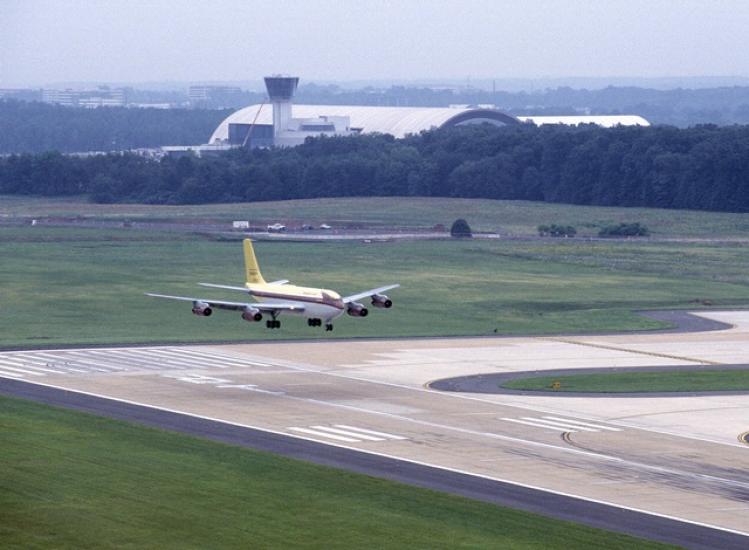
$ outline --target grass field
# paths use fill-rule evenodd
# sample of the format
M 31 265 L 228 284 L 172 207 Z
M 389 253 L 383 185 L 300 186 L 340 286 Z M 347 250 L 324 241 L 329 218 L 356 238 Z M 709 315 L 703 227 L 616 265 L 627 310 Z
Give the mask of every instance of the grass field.
M 655 328 L 662 325 L 633 314 L 632 310 L 654 308 L 695 308 L 704 301 L 719 306 L 749 305 L 749 257 L 746 245 L 714 245 L 675 243 L 525 243 L 516 241 L 336 242 L 315 243 L 259 242 L 255 248 L 267 279 L 288 278 L 297 283 L 328 287 L 346 294 L 395 281 L 404 285 L 391 293 L 397 305 L 391 311 L 375 310 L 367 319 L 340 318 L 332 334 L 308 328 L 303 319 L 283 318 L 283 329 L 269 332 L 262 324 L 248 324 L 231 312 L 220 312 L 208 319 L 192 316 L 189 304 L 154 300 L 143 295 L 147 291 L 239 301 L 241 294 L 198 287 L 197 282 L 242 284 L 241 243 L 220 241 L 186 233 L 164 234 L 141 231 L 23 227 L 0 229 L 0 347 L 108 343 L 370 336 L 491 335 L 495 334 L 589 332 Z
M 465 499 L 252 451 L 14 399 L 0 398 L 0 449 L 0 539 L 4 548 L 328 548 L 505 548 L 509 549 L 660 548 L 666 547 L 638 539 Z
M 247 220 L 259 225 L 280 221 L 287 223 L 328 223 L 336 227 L 350 225 L 428 229 L 440 223 L 448 228 L 457 217 L 465 217 L 474 230 L 498 232 L 513 235 L 536 235 L 538 225 L 547 224 L 574 225 L 581 236 L 596 235 L 602 226 L 624 222 L 641 222 L 650 229 L 654 237 L 727 238 L 749 238 L 749 218 L 746 214 L 718 213 L 661 209 L 596 207 L 517 201 L 502 201 L 471 199 L 388 197 L 376 198 L 334 198 L 254 203 L 242 203 L 193 206 L 129 205 L 100 205 L 88 203 L 84 198 L 53 199 L 0 195 L 0 218 L 24 217 L 29 218 L 63 216 L 115 220 L 170 220 L 174 221 L 211 220 L 229 223 L 233 220 Z
M 533 377 L 517 379 L 504 383 L 502 387 L 510 389 L 536 391 L 621 393 L 650 392 L 693 392 L 749 390 L 749 369 L 745 370 L 722 370 L 684 371 L 601 373 L 560 376 Z M 551 386 L 557 381 L 561 385 L 556 389 Z

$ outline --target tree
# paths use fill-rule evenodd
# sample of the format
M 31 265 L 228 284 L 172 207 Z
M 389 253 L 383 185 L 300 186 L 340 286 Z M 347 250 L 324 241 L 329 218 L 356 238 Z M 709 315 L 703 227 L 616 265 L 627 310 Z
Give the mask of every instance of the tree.
M 620 237 L 643 236 L 648 236 L 650 233 L 647 227 L 637 222 L 633 223 L 621 223 L 617 225 L 612 225 L 606 226 L 599 231 L 599 237 Z
M 451 228 L 450 232 L 452 237 L 457 238 L 472 238 L 472 232 L 470 227 L 465 219 L 460 218 L 454 221 Z

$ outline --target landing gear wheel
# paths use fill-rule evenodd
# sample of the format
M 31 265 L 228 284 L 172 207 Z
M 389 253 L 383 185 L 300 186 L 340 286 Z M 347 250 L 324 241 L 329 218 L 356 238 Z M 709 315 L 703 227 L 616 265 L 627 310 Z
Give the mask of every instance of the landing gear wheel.
M 322 324 L 322 320 L 318 318 L 309 318 L 308 321 L 308 326 L 314 327 L 321 326 Z
M 325 330 L 328 331 L 333 331 L 333 325 L 329 323 L 325 325 Z
M 276 328 L 280 328 L 281 324 L 280 325 L 280 321 L 274 319 L 272 320 L 267 320 L 266 323 L 266 327 L 270 329 Z

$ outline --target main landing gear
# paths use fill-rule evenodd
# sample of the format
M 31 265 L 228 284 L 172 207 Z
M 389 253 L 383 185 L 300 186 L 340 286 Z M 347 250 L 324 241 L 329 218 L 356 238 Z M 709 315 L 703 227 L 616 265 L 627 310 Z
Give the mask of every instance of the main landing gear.
M 266 323 L 266 327 L 270 329 L 276 328 L 280 328 L 281 324 L 280 321 L 276 320 L 277 319 L 273 319 L 271 320 L 267 320 Z
M 308 318 L 308 326 L 313 327 L 317 327 L 322 326 L 322 320 L 318 318 Z M 332 323 L 326 323 L 325 326 L 325 330 L 328 331 L 332 331 L 333 327 Z

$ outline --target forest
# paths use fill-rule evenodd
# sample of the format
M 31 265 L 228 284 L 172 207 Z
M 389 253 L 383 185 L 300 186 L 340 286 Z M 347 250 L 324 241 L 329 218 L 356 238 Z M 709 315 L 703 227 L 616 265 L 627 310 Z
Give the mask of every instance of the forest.
M 252 201 L 351 196 L 426 196 L 529 200 L 587 205 L 636 206 L 742 212 L 749 212 L 749 126 L 720 127 L 707 125 L 683 129 L 671 127 L 619 127 L 607 129 L 589 125 L 575 127 L 520 125 L 500 128 L 486 125 L 433 130 L 399 139 L 386 135 L 314 138 L 293 149 L 235 150 L 218 157 L 151 160 L 129 153 L 80 157 L 51 152 L 8 156 L 0 159 L 0 193 L 58 196 L 87 194 L 95 202 L 125 202 L 173 204 Z
M 54 150 L 66 152 L 107 151 L 154 147 L 165 145 L 184 145 L 205 143 L 215 128 L 233 110 L 198 110 L 112 107 L 92 109 L 69 107 L 42 103 L 10 100 L 0 100 L 0 154 L 17 153 L 30 153 Z

